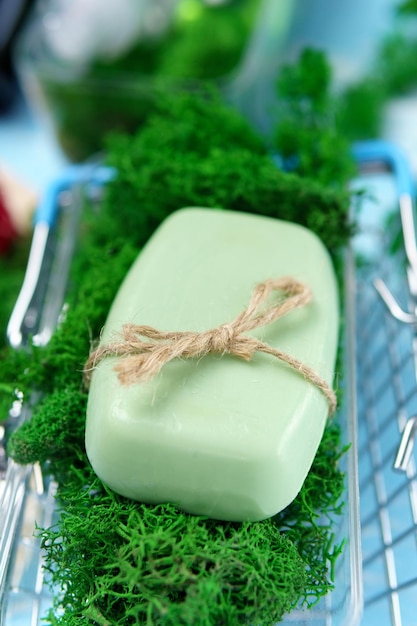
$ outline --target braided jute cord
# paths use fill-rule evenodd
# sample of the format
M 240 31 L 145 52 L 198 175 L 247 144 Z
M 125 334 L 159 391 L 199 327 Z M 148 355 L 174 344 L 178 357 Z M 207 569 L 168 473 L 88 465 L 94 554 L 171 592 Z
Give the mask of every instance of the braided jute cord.
M 121 383 L 127 385 L 151 379 L 158 373 L 165 364 L 176 358 L 201 358 L 208 354 L 229 354 L 249 361 L 255 352 L 263 352 L 279 359 L 301 374 L 308 381 L 320 389 L 329 402 L 329 414 L 333 413 L 336 407 L 336 397 L 330 386 L 311 368 L 292 356 L 256 338 L 243 333 L 271 323 L 298 308 L 303 307 L 311 302 L 312 296 L 309 288 L 290 277 L 267 280 L 258 284 L 253 291 L 248 307 L 237 316 L 233 321 L 202 332 L 177 331 L 171 332 L 161 331 L 147 325 L 123 324 L 120 334 L 120 340 L 111 341 L 100 346 L 91 353 L 84 367 L 85 381 L 89 384 L 92 373 L 99 363 L 109 357 L 116 357 L 120 359 L 115 368 Z M 275 291 L 280 291 L 283 295 L 278 301 L 263 307 L 270 294 Z

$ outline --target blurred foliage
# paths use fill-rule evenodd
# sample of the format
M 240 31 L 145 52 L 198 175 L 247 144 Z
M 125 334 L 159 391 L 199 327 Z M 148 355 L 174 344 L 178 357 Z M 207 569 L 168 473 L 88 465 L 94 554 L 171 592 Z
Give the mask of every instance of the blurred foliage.
M 68 78 L 65 71 L 52 73 L 39 71 L 40 84 L 51 110 L 61 144 L 68 157 L 75 161 L 85 159 L 101 148 L 104 135 L 111 130 L 134 131 L 147 120 L 161 97 L 166 94 L 187 91 L 205 93 L 208 83 L 219 82 L 238 69 L 262 0 L 242 0 L 228 3 L 206 4 L 198 0 L 181 0 L 170 28 L 158 37 L 145 39 L 136 43 L 128 50 L 117 58 L 94 60 L 90 66 Z

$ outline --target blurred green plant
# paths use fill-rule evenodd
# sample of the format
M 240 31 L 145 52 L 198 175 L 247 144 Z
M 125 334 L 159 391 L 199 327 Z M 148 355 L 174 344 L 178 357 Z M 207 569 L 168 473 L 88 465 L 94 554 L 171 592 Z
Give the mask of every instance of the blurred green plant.
M 110 130 L 133 132 L 144 123 L 164 94 L 185 91 L 206 91 L 207 83 L 220 82 L 237 70 L 261 4 L 261 0 L 245 0 L 215 4 L 204 3 L 199 0 L 180 0 L 170 28 L 160 36 L 137 42 L 128 50 L 115 59 L 95 59 L 87 68 L 74 68 L 76 72 L 67 74 L 66 70 L 50 72 L 48 65 L 45 72 L 41 62 L 37 70 L 40 86 L 51 110 L 61 144 L 68 157 L 75 161 L 80 161 L 101 149 L 103 138 Z

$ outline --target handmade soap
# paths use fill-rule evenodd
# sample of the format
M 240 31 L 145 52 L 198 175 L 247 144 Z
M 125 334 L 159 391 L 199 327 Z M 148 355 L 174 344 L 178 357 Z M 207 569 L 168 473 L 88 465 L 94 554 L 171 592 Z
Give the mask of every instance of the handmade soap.
M 329 414 L 328 400 L 320 389 L 295 369 L 272 355 L 256 352 L 249 361 L 227 354 L 209 354 L 200 358 L 179 358 L 165 364 L 159 373 L 146 382 L 121 383 L 115 367 L 124 357 L 111 356 L 100 361 L 93 370 L 89 393 L 86 430 L 86 450 L 93 469 L 110 488 L 124 496 L 148 503 L 170 502 L 189 512 L 232 521 L 256 521 L 272 516 L 288 505 L 297 495 L 311 466 Z M 310 367 L 331 386 L 333 380 L 338 338 L 338 298 L 336 281 L 330 257 L 319 239 L 310 231 L 296 224 L 250 214 L 211 209 L 187 208 L 175 212 L 158 229 L 141 253 L 123 282 L 111 308 L 101 339 L 101 346 L 113 341 L 124 323 L 145 324 L 164 331 L 203 331 L 231 321 L 247 307 L 254 287 L 267 279 L 290 276 L 308 286 L 312 293 L 312 302 L 269 324 L 252 330 L 248 334 L 284 351 Z

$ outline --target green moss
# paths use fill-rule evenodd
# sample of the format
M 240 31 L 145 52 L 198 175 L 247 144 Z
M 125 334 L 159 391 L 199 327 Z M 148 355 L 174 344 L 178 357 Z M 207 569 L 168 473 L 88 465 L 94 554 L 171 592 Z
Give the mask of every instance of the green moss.
M 45 393 L 31 419 L 10 439 L 9 450 L 20 462 L 47 461 L 45 468 L 58 479 L 57 501 L 61 514 L 56 526 L 38 530 L 46 552 L 46 564 L 55 594 L 55 606 L 47 620 L 54 625 L 108 624 L 113 626 L 135 624 L 176 626 L 238 624 L 271 626 L 299 602 L 309 607 L 332 588 L 332 569 L 342 546 L 334 541 L 332 518 L 341 511 L 344 477 L 338 465 L 342 450 L 340 429 L 335 423 L 329 424 L 308 478 L 295 502 L 275 518 L 254 524 L 223 523 L 183 513 L 171 505 L 148 505 L 128 500 L 108 490 L 93 473 L 85 454 L 84 435 L 86 392 L 82 382 L 82 366 L 88 355 L 91 340 L 97 337 L 119 285 L 137 252 L 167 214 L 181 206 L 193 204 L 254 212 L 305 223 L 318 233 L 336 256 L 352 232 L 347 220 L 349 198 L 342 185 L 327 185 L 304 176 L 277 171 L 261 141 L 243 120 L 213 97 L 206 101 L 184 96 L 162 108 L 137 135 L 113 137 L 109 142 L 108 162 L 117 167 L 117 178 L 108 185 L 98 221 L 86 206 L 86 218 L 73 268 L 67 316 L 47 347 L 8 355 L 0 366 L 0 379 L 9 391 L 11 382 L 28 392 L 36 387 Z
M 261 605 L 263 625 L 273 624 L 296 603 L 306 584 L 305 566 L 293 543 L 282 534 L 272 520 L 256 524 L 227 524 L 181 513 L 172 505 L 147 506 L 124 501 L 108 491 L 96 493 L 102 486 L 93 482 L 90 491 L 83 489 L 76 494 L 76 507 L 68 508 L 57 532 L 42 533 L 48 552 L 54 556 L 51 577 L 60 585 L 65 585 L 64 602 L 69 608 L 64 618 L 50 623 L 67 624 L 68 616 L 77 617 L 80 623 L 99 617 L 98 623 L 117 625 L 140 624 L 177 625 L 252 624 L 258 623 Z M 280 578 L 280 586 L 276 587 L 277 573 Z M 80 558 L 80 541 L 84 547 Z M 282 577 L 283 570 L 288 572 L 288 577 Z M 96 576 L 90 576 L 92 565 Z M 75 493 L 69 500 L 73 505 Z
M 8 444 L 9 453 L 18 463 L 27 464 L 35 459 L 43 464 L 57 456 L 64 462 L 73 455 L 74 446 L 79 446 L 84 436 L 84 422 L 76 418 L 86 412 L 86 394 L 80 393 L 79 384 L 71 386 L 66 386 L 62 390 L 46 396 L 45 400 L 37 405 L 35 417 L 24 423 L 19 430 L 18 436 L 12 434 Z
M 113 136 L 109 142 L 109 162 L 120 174 L 110 185 L 106 196 L 102 226 L 107 233 L 112 212 L 117 211 L 120 218 L 115 228 L 118 235 L 133 240 L 135 244 L 142 245 L 162 220 L 174 210 L 188 206 L 201 206 L 251 212 L 294 221 L 305 225 L 317 233 L 329 248 L 336 251 L 353 232 L 348 219 L 349 196 L 341 184 L 339 188 L 330 188 L 312 178 L 282 172 L 275 165 L 266 149 L 244 121 L 213 97 L 208 102 L 185 96 L 163 107 L 162 112 L 153 116 L 146 128 L 134 136 Z

